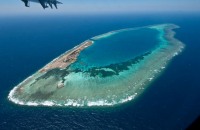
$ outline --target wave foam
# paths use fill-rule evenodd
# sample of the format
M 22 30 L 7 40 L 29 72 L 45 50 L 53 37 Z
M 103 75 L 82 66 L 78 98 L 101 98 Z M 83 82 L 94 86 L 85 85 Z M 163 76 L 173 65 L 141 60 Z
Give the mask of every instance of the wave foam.
M 136 92 L 134 95 L 132 95 L 127 97 L 123 99 L 122 99 L 119 101 L 118 102 L 113 100 L 114 101 L 108 102 L 107 100 L 103 100 L 102 98 L 102 100 L 92 101 L 87 101 L 87 100 L 80 102 L 77 100 L 69 99 L 63 104 L 57 103 L 54 101 L 35 102 L 26 102 L 20 101 L 16 98 L 15 98 L 12 96 L 14 91 L 17 89 L 15 87 L 10 93 L 8 97 L 10 101 L 14 102 L 15 103 L 20 105 L 35 106 L 67 106 L 80 107 L 84 107 L 101 106 L 113 106 L 119 104 L 120 104 L 133 100 L 137 94 Z

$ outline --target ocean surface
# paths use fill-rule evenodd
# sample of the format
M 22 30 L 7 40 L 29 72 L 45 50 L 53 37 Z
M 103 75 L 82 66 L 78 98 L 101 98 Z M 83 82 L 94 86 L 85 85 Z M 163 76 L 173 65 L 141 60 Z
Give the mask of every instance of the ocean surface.
M 0 129 L 89 129 L 143 129 L 152 130 L 185 129 L 196 117 L 200 115 L 200 93 L 199 95 L 200 87 L 199 83 L 200 63 L 200 40 L 199 36 L 200 32 L 200 15 L 196 14 L 151 14 L 147 15 L 141 14 L 123 14 L 118 15 L 78 15 L 72 16 L 68 15 L 52 16 L 16 16 L 0 17 L 0 106 Z M 84 41 L 92 37 L 114 30 L 126 28 L 131 28 L 164 23 L 173 23 L 182 27 L 176 30 L 176 38 L 183 42 L 186 46 L 183 52 L 173 59 L 161 76 L 154 81 L 142 94 L 132 101 L 124 104 L 113 107 L 93 107 L 89 108 L 57 107 L 38 107 L 22 106 L 14 104 L 8 100 L 7 96 L 12 88 L 26 78 L 35 72 L 56 57 Z

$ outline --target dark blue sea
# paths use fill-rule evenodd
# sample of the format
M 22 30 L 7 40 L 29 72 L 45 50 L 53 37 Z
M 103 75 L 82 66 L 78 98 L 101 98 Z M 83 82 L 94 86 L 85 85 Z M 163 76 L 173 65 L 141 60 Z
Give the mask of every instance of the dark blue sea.
M 180 14 L 142 14 L 86 15 L 62 15 L 56 16 L 50 15 L 46 16 L 42 15 L 26 16 L 0 16 L 0 130 L 13 129 L 95 129 L 93 130 L 102 129 L 114 129 L 159 130 L 171 130 L 184 129 L 196 118 L 200 115 L 200 86 L 199 82 L 200 66 L 200 15 L 196 13 Z M 176 30 L 176 37 L 187 45 L 182 53 L 173 59 L 163 74 L 150 86 L 140 95 L 134 100 L 124 104 L 113 107 L 93 107 L 89 108 L 57 107 L 38 107 L 22 106 L 14 104 L 8 100 L 7 96 L 12 88 L 26 78 L 35 72 L 56 57 L 80 43 L 94 36 L 114 30 L 158 24 L 173 23 L 178 25 L 182 28 Z

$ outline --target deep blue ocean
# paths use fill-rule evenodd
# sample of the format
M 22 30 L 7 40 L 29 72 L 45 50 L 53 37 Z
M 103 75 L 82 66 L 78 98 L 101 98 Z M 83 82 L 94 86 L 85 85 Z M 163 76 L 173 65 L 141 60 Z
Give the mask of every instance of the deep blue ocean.
M 83 15 L 35 16 L 14 16 L 0 17 L 0 130 L 13 129 L 95 129 L 114 129 L 159 130 L 175 130 L 184 129 L 196 118 L 200 115 L 200 86 L 199 82 L 200 68 L 200 14 L 182 14 L 141 14 L 97 15 Z M 42 67 L 50 61 L 74 46 L 94 36 L 105 33 L 109 31 L 127 28 L 137 27 L 155 24 L 161 24 L 164 23 L 173 23 L 178 25 L 182 28 L 176 30 L 177 34 L 176 37 L 186 45 L 185 49 L 181 54 L 174 58 L 165 71 L 158 79 L 139 96 L 132 101 L 118 106 L 112 107 L 75 108 L 71 107 L 38 107 L 20 106 L 8 101 L 7 97 L 10 90 L 16 85 Z

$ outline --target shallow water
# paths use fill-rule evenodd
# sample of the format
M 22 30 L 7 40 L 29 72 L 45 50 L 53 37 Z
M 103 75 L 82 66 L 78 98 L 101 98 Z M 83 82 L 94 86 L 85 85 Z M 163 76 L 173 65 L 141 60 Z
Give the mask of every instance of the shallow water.
M 95 39 L 94 40 L 94 45 L 82 51 L 79 57 L 80 57 L 77 61 L 78 63 L 82 62 L 87 64 L 87 66 L 99 67 L 117 63 L 125 61 L 132 59 L 137 56 L 141 55 L 146 52 L 150 51 L 155 48 L 158 43 L 158 41 L 156 37 L 158 35 L 158 31 L 152 29 L 146 28 L 142 28 L 138 29 L 129 29 L 121 31 L 111 32 L 109 32 L 113 35 L 109 36 L 101 36 L 101 38 Z M 79 68 L 83 66 L 82 64 L 77 66 L 79 67 Z M 90 39 L 93 40 L 93 39 L 94 38 Z

